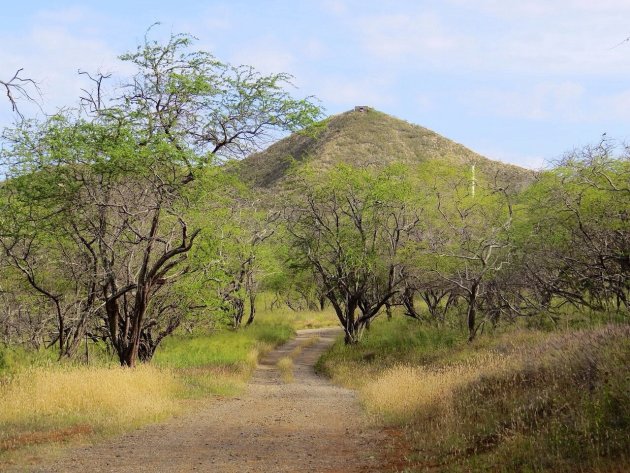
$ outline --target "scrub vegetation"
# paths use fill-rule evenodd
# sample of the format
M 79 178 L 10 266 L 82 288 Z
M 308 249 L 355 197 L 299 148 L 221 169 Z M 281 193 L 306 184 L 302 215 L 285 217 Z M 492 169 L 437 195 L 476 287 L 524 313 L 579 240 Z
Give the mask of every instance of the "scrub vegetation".
M 440 329 L 424 327 L 401 318 L 397 321 L 376 323 L 361 346 L 350 346 L 340 343 L 320 361 L 319 368 L 340 384 L 358 389 L 366 410 L 373 415 L 377 423 L 402 429 L 398 455 L 403 456 L 404 471 L 548 471 L 552 472 L 595 471 L 624 471 L 630 467 L 628 451 L 630 422 L 630 372 L 627 362 L 630 352 L 630 330 L 627 325 L 602 325 L 590 328 L 550 331 L 516 328 L 482 336 L 472 344 L 465 341 L 465 333 L 454 331 L 446 338 Z M 406 335 L 401 337 L 401 323 Z
M 87 83 L 76 104 L 39 120 L 17 116 L 15 125 L 2 131 L 0 148 L 0 456 L 30 445 L 95 434 L 107 434 L 166 418 L 208 396 L 230 396 L 242 389 L 261 355 L 290 338 L 296 329 L 340 326 L 344 337 L 319 363 L 320 370 L 342 385 L 358 389 L 367 412 L 378 422 L 404 429 L 397 465 L 414 471 L 619 471 L 628 467 L 628 330 L 630 300 L 630 150 L 607 139 L 569 153 L 543 171 L 533 172 L 487 159 L 435 133 L 368 108 L 326 118 L 313 98 L 295 98 L 288 74 L 261 74 L 251 67 L 229 65 L 196 48 L 194 37 L 179 33 L 157 42 L 152 27 L 136 50 L 119 56 L 129 77 L 82 74 Z M 5 81 L 10 105 L 29 90 Z M 294 355 L 278 363 L 290 382 Z M 274 137 L 294 133 L 261 151 Z

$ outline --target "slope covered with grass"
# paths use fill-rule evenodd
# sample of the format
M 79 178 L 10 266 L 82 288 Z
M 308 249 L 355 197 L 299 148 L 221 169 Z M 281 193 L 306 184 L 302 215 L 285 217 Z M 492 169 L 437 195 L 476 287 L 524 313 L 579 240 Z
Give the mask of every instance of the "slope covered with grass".
M 630 376 L 630 328 L 626 325 L 611 325 L 552 333 L 519 329 L 511 330 L 492 338 L 482 338 L 470 346 L 457 333 L 423 327 L 412 321 L 398 320 L 393 322 L 379 321 L 372 329 L 363 346 L 337 346 L 320 361 L 319 367 L 339 383 L 358 388 L 365 407 L 382 424 L 403 427 L 405 436 L 399 447 L 408 459 L 405 471 L 537 471 L 562 472 L 587 471 L 628 471 L 630 467 Z
M 469 149 L 421 126 L 415 125 L 378 111 L 371 109 L 367 112 L 349 111 L 329 118 L 308 130 L 290 136 L 277 142 L 264 151 L 251 156 L 238 164 L 238 173 L 246 181 L 258 187 L 271 187 L 280 183 L 293 167 L 305 162 L 315 162 L 322 170 L 341 163 L 355 166 L 382 166 L 394 163 L 411 165 L 433 160 L 458 166 L 475 164 L 479 172 L 492 176 L 497 170 L 510 175 L 517 181 L 528 180 L 531 173 L 519 167 L 489 160 Z

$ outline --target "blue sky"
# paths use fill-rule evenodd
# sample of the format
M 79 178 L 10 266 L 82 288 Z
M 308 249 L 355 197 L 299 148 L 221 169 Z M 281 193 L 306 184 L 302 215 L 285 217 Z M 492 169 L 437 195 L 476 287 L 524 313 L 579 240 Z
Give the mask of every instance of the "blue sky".
M 75 104 L 81 87 L 87 85 L 76 73 L 78 69 L 126 74 L 125 67 L 115 57 L 137 46 L 150 24 L 161 21 L 160 34 L 183 31 L 197 36 L 199 46 L 224 61 L 255 66 L 263 72 L 289 72 L 295 77 L 296 95 L 317 95 L 329 115 L 367 104 L 387 113 L 431 129 L 493 159 L 536 168 L 574 148 L 598 141 L 603 132 L 621 142 L 630 140 L 630 41 L 614 47 L 630 35 L 630 0 L 374 0 L 165 1 L 161 0 L 51 1 L 26 0 L 4 4 L 0 21 L 0 78 L 6 79 L 19 67 L 41 84 L 43 109 L 50 113 L 60 106 Z M 11 124 L 8 102 L 0 102 L 0 126 Z

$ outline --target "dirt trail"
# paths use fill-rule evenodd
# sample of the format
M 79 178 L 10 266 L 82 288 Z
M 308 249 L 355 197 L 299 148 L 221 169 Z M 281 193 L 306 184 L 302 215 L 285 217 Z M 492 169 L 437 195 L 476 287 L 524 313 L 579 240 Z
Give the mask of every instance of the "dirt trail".
M 40 466 L 32 470 L 38 472 L 247 472 L 383 472 L 377 452 L 382 449 L 386 439 L 383 434 L 368 426 L 363 417 L 354 392 L 334 386 L 314 372 L 313 366 L 319 357 L 333 342 L 339 331 L 334 329 L 301 330 L 295 339 L 269 354 L 260 364 L 247 389 L 240 397 L 210 402 L 205 407 L 166 423 L 146 427 L 102 444 L 70 450 L 53 465 Z M 285 385 L 274 363 L 313 336 L 321 337 L 316 344 L 304 347 L 294 361 L 294 382 Z

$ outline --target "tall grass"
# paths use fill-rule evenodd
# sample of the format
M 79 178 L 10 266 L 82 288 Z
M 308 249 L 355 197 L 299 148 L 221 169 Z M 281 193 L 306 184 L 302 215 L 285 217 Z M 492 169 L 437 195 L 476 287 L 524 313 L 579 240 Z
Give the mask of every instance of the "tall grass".
M 320 362 L 320 367 L 340 383 L 358 388 L 365 407 L 380 423 L 402 426 L 406 431 L 405 454 L 409 459 L 409 471 L 538 471 L 561 472 L 586 471 L 630 471 L 630 327 L 626 325 L 611 325 L 579 330 L 572 329 L 554 333 L 517 329 L 490 337 L 483 337 L 472 345 L 459 340 L 455 332 L 451 336 L 437 335 L 435 328 L 408 325 L 404 336 L 390 333 L 409 323 L 402 320 L 393 324 L 383 321 L 373 327 L 365 346 L 353 347 L 337 346 Z
M 433 407 L 437 403 L 451 402 L 455 392 L 478 378 L 482 371 L 485 375 L 500 373 L 509 369 L 510 361 L 509 357 L 488 353 L 473 358 L 465 362 L 459 362 L 451 365 L 426 367 L 404 364 L 389 368 L 372 380 L 366 383 L 361 390 L 362 399 L 369 412 L 377 414 L 389 423 L 403 423 L 411 417 L 418 415 Z
M 176 368 L 205 366 L 210 365 L 250 369 L 256 365 L 257 355 L 266 352 L 287 340 L 294 334 L 293 328 L 288 323 L 278 324 L 272 324 L 264 322 L 236 331 L 227 330 L 205 335 L 172 337 L 165 340 L 153 359 L 156 365 Z
M 292 310 L 284 304 L 272 307 L 274 304 L 275 296 L 270 293 L 262 293 L 257 299 L 257 304 L 258 310 L 257 321 L 269 325 L 282 325 L 289 324 L 294 330 L 306 329 L 310 329 L 339 326 L 339 321 L 333 309 L 329 305 L 323 310 L 304 310 L 296 311 Z
M 273 324 L 262 322 L 238 331 L 220 331 L 215 333 L 190 336 L 178 336 L 167 339 L 157 352 L 153 363 L 126 370 L 104 356 L 91 357 L 92 364 L 84 365 L 78 362 L 55 363 L 53 351 L 30 352 L 18 349 L 2 349 L 2 368 L 0 372 L 0 460 L 5 453 L 30 445 L 62 441 L 78 435 L 109 434 L 167 418 L 187 407 L 187 400 L 214 395 L 233 395 L 241 391 L 257 364 L 259 356 L 291 337 L 295 330 L 287 323 Z
M 78 433 L 113 433 L 149 422 L 159 421 L 179 411 L 182 406 L 176 401 L 182 386 L 173 372 L 149 366 L 141 366 L 133 370 L 119 368 L 53 365 L 55 366 L 30 368 L 17 373 L 0 385 L 0 453 L 31 444 L 64 439 Z
M 412 319 L 401 317 L 395 317 L 391 320 L 377 319 L 359 344 L 354 346 L 347 346 L 340 340 L 317 362 L 316 369 L 330 377 L 338 384 L 353 388 L 359 388 L 386 368 L 405 364 L 413 366 L 424 365 L 441 359 L 446 356 L 453 357 L 466 340 L 465 331 L 455 328 L 424 326 Z
M 282 380 L 286 383 L 290 383 L 294 381 L 294 377 L 293 368 L 294 368 L 293 359 L 289 356 L 281 357 L 278 361 L 276 365 L 280 372 Z

